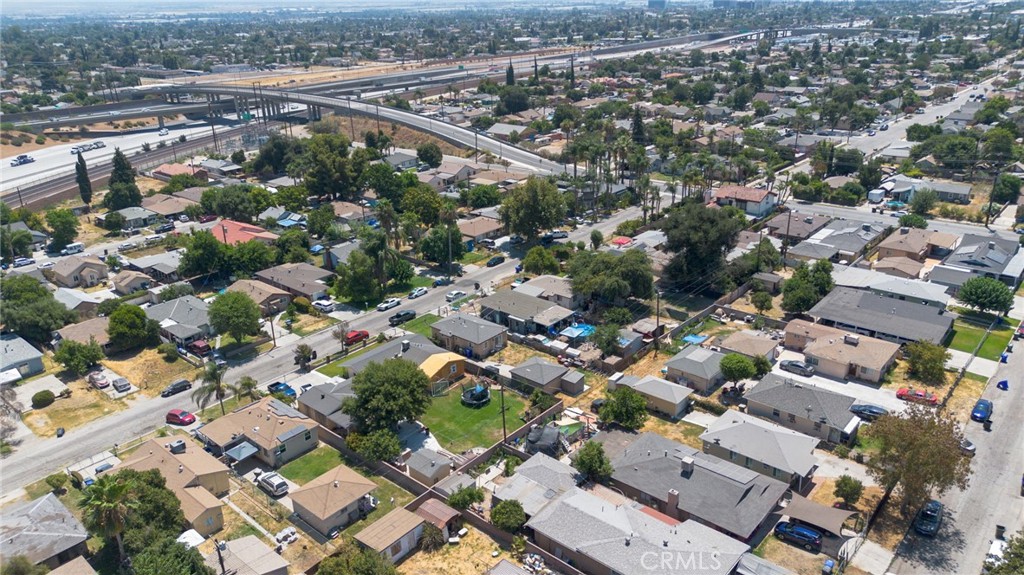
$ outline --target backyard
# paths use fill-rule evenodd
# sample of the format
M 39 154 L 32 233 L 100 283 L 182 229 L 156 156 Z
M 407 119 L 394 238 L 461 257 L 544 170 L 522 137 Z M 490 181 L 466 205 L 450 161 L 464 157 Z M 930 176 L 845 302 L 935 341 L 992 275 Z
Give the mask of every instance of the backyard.
M 493 540 L 483 533 L 474 528 L 469 528 L 469 532 L 454 545 L 447 545 L 434 552 L 420 550 L 401 563 L 397 568 L 399 573 L 405 575 L 475 575 L 485 573 L 499 561 L 505 559 L 517 564 L 508 551 L 503 549 Z M 493 552 L 498 552 L 498 556 L 492 556 Z
M 402 325 L 401 328 L 409 332 L 420 334 L 429 339 L 431 336 L 431 326 L 441 318 L 435 314 L 429 314 L 429 313 L 417 317 L 414 319 Z
M 482 407 L 474 409 L 461 405 L 461 389 L 454 385 L 445 396 L 435 397 L 425 415 L 419 419 L 428 427 L 443 448 L 454 453 L 460 453 L 473 447 L 488 447 L 502 438 L 502 429 L 501 399 L 496 390 L 492 392 L 491 401 Z M 520 417 L 527 405 L 526 401 L 514 392 L 507 391 L 503 394 L 506 411 L 506 427 L 509 432 L 522 426 Z
M 300 485 L 305 484 L 342 463 L 340 453 L 335 449 L 326 445 L 322 445 L 316 449 L 286 464 L 279 469 L 279 474 Z

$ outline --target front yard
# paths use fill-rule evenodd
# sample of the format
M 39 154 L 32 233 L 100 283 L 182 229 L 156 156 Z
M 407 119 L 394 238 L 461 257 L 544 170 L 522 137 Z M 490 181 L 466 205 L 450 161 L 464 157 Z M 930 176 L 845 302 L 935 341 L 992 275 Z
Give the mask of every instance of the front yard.
M 286 464 L 279 469 L 279 473 L 288 479 L 300 485 L 305 484 L 342 463 L 340 453 L 335 449 L 327 445 L 322 445 L 316 449 Z
M 461 404 L 461 386 L 453 386 L 445 396 L 435 397 L 421 421 L 437 439 L 443 448 L 454 453 L 460 453 L 473 447 L 488 447 L 502 438 L 501 396 L 497 390 L 492 390 L 490 402 L 481 408 L 473 409 Z M 504 396 L 506 429 L 510 431 L 517 429 L 523 424 L 520 417 L 527 405 L 526 401 L 514 392 L 506 389 Z
M 428 313 L 417 317 L 414 319 L 402 325 L 401 328 L 409 332 L 420 334 L 429 339 L 432 333 L 431 326 L 441 318 L 435 314 Z
M 126 408 L 125 401 L 115 400 L 102 391 L 92 388 L 84 378 L 65 383 L 71 392 L 70 398 L 59 398 L 45 408 L 33 410 L 23 416 L 24 423 L 39 437 L 52 437 L 59 426 L 69 430 L 80 426 L 97 419 Z
M 1011 339 L 1019 321 L 1011 318 L 1003 318 L 1003 322 L 996 326 L 985 340 L 978 352 L 978 357 L 995 361 L 999 360 L 1002 353 Z M 972 354 L 985 335 L 987 325 L 983 326 L 982 323 L 970 322 L 958 318 L 953 324 L 953 336 L 948 348 Z M 991 315 L 979 319 L 983 321 L 991 321 Z
M 105 367 L 126 378 L 140 389 L 140 393 L 149 397 L 157 396 L 170 382 L 183 378 L 194 382 L 200 375 L 202 371 L 176 356 L 174 361 L 169 362 L 154 348 L 148 348 L 140 351 L 126 354 L 116 354 L 101 362 Z

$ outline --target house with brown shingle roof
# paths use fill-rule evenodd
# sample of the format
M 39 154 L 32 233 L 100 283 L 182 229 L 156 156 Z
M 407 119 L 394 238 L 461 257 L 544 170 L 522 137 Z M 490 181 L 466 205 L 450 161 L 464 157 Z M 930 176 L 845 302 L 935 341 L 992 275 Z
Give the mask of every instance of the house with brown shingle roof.
M 88 344 L 92 338 L 106 352 L 110 344 L 110 339 L 108 333 L 109 317 L 97 317 L 74 324 L 68 325 L 54 332 L 53 344 L 55 348 L 59 347 L 61 341 L 70 340 L 84 344 Z
M 934 232 L 929 230 L 906 227 L 902 227 L 878 244 L 878 259 L 882 259 L 894 257 L 903 257 L 922 262 L 928 255 L 930 246 L 929 239 Z
M 304 454 L 318 446 L 318 426 L 316 422 L 272 396 L 267 396 L 208 423 L 196 430 L 196 436 L 210 447 L 216 455 L 225 455 L 233 461 L 240 461 L 252 456 L 275 468 Z
M 759 218 L 767 215 L 774 209 L 778 202 L 778 194 L 771 190 L 734 185 L 724 185 L 713 193 L 713 200 L 720 206 L 733 206 L 742 210 L 748 215 Z
M 132 270 L 125 269 L 113 276 L 112 281 L 115 292 L 123 295 L 127 295 L 137 291 L 149 289 L 153 283 L 153 279 L 141 272 Z
M 331 271 L 305 263 L 289 263 L 262 270 L 255 274 L 256 279 L 286 291 L 296 297 L 304 297 L 312 301 L 326 297 L 328 288 L 325 281 L 334 274 Z
M 153 212 L 162 217 L 177 219 L 180 215 L 184 214 L 189 207 L 198 205 L 198 203 L 184 197 L 162 194 L 151 196 L 143 199 L 143 207 Z
M 862 335 L 855 334 L 839 329 L 798 319 L 790 321 L 786 326 L 784 343 L 787 348 L 803 352 L 808 363 L 814 365 L 817 373 L 842 380 L 857 379 L 874 383 L 880 382 L 892 365 L 900 348 L 898 344 Z
M 246 294 L 260 307 L 261 312 L 264 316 L 278 313 L 285 310 L 291 301 L 291 295 L 283 290 L 259 280 L 242 279 L 237 281 L 227 288 L 227 292 L 238 292 Z
M 339 465 L 290 493 L 290 497 L 297 515 L 304 521 L 325 536 L 335 529 L 342 529 L 360 518 L 370 511 L 369 503 L 364 496 L 369 494 L 377 487 L 375 483 L 345 465 Z
M 457 225 L 462 235 L 463 241 L 471 241 L 478 243 L 485 239 L 498 237 L 501 233 L 503 227 L 500 221 L 485 217 L 477 217 L 469 220 L 460 220 Z
M 923 263 L 917 260 L 899 256 L 880 259 L 873 264 L 872 269 L 896 277 L 907 279 L 918 279 L 924 267 Z
M 81 255 L 73 255 L 59 259 L 52 269 L 54 275 L 54 279 L 58 284 L 69 288 L 94 286 L 107 279 L 108 269 L 105 263 L 95 256 Z

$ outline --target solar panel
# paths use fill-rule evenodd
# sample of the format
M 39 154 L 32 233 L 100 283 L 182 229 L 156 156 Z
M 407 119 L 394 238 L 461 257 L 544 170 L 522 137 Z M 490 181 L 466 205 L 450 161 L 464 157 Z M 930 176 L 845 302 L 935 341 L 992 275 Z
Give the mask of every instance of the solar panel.
M 760 474 L 756 472 L 725 461 L 714 458 L 702 458 L 695 458 L 695 464 L 706 470 L 721 476 L 740 483 L 745 484 L 750 482 L 757 478 Z

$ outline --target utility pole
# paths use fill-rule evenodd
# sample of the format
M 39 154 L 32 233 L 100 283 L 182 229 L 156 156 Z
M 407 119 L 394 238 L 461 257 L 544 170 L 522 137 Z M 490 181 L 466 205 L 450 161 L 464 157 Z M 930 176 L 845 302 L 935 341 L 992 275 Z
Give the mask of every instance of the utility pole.
M 504 398 L 504 385 L 499 381 L 500 390 L 501 408 L 502 417 L 503 435 L 503 443 L 507 443 L 506 415 L 506 412 Z
M 659 347 L 660 333 L 660 300 L 661 292 L 656 290 L 656 325 L 654 343 L 654 356 L 657 357 Z

